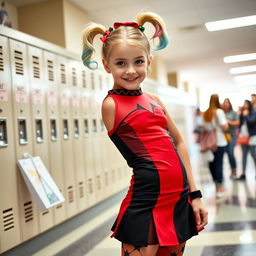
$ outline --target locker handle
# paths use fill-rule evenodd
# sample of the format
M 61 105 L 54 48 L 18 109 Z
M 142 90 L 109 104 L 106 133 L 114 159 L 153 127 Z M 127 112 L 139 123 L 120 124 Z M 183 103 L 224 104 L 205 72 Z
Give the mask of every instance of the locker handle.
M 51 136 L 51 140 L 53 141 L 57 141 L 57 128 L 56 121 L 55 119 L 51 119 L 50 122 L 50 127 L 51 131 L 50 129 Z
M 24 118 L 18 118 L 18 132 L 19 142 L 22 146 L 23 145 L 28 143 L 27 133 L 26 124 L 26 119 Z
M 7 128 L 6 118 L 1 118 L 0 121 L 0 147 L 4 147 L 8 146 Z
M 63 119 L 63 134 L 64 140 L 67 140 L 69 138 L 69 134 L 68 121 L 67 119 Z
M 97 134 L 97 124 L 96 119 L 93 119 L 93 130 L 94 134 Z
M 35 118 L 36 128 L 36 139 L 37 143 L 42 143 L 44 142 L 43 133 L 43 124 L 42 119 L 37 118 L 36 120 Z
M 84 119 L 84 134 L 86 137 L 89 136 L 89 132 L 88 119 Z
M 74 119 L 74 136 L 75 138 L 79 138 L 80 133 L 79 130 L 79 123 L 78 119 Z

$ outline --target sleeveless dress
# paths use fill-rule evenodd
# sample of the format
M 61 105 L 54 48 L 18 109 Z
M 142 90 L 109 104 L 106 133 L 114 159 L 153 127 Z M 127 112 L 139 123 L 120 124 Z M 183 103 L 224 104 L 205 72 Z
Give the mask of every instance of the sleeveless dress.
M 153 221 L 157 237 L 157 243 L 161 246 L 172 246 L 180 244 L 184 242 L 193 236 L 198 234 L 194 219 L 194 215 L 189 198 L 189 188 L 185 169 L 178 155 L 167 130 L 167 120 L 166 115 L 162 107 L 147 94 L 140 90 L 113 89 L 108 92 L 107 97 L 111 97 L 115 103 L 115 120 L 113 129 L 107 133 L 112 141 L 126 160 L 128 165 L 133 169 L 133 173 L 127 194 L 121 204 L 118 216 L 112 228 L 113 233 L 111 237 L 114 237 L 120 241 L 138 247 L 143 247 L 149 245 L 148 239 L 150 230 L 150 226 Z

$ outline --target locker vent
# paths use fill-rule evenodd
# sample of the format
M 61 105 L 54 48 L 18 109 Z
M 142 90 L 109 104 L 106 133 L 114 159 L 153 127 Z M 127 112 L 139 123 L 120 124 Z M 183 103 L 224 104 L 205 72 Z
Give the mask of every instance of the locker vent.
M 3 56 L 3 48 L 4 47 L 0 46 L 0 71 L 4 71 L 4 67 Z
M 99 85 L 101 91 L 102 89 L 102 76 L 99 76 Z
M 88 180 L 89 193 L 92 194 L 93 192 L 93 188 L 92 179 L 91 178 L 89 179 Z
M 86 74 L 85 70 L 82 70 L 82 85 L 85 89 L 86 87 Z
M 10 209 L 3 210 L 3 227 L 4 231 L 6 231 L 10 230 L 14 228 L 14 223 L 13 210 L 12 208 L 8 208 Z
M 74 201 L 74 197 L 73 186 L 69 186 L 68 189 L 68 202 L 71 203 Z
M 62 208 L 62 206 L 64 205 L 60 204 L 56 206 L 56 209 Z
M 109 185 L 108 180 L 108 174 L 109 173 L 105 172 L 105 185 L 108 186 Z
M 50 81 L 54 81 L 54 77 L 53 66 L 53 61 L 49 60 L 47 60 L 47 64 L 48 74 L 48 80 Z
M 40 79 L 40 68 L 39 61 L 39 57 L 35 56 L 32 56 L 33 62 L 33 77 L 36 78 Z
M 42 212 L 42 215 L 46 215 L 49 214 L 49 210 Z
M 24 210 L 25 222 L 29 222 L 33 220 L 33 209 L 32 202 L 30 201 L 26 203 L 24 203 Z
M 76 69 L 74 68 L 72 68 L 72 84 L 73 86 L 77 86 L 77 78 Z
M 116 178 L 115 171 L 113 168 L 112 173 L 112 180 L 114 184 L 116 182 Z
M 20 51 L 15 50 L 14 52 L 15 64 L 15 68 L 16 74 L 23 75 L 24 75 L 24 71 L 23 60 L 22 52 Z
M 95 73 L 91 73 L 91 89 L 94 90 L 95 88 L 94 74 Z
M 83 182 L 79 182 L 78 186 L 79 184 L 79 197 L 82 198 L 84 197 L 84 189 Z
M 62 84 L 66 84 L 66 68 L 64 64 L 60 64 L 60 68 L 61 82 Z

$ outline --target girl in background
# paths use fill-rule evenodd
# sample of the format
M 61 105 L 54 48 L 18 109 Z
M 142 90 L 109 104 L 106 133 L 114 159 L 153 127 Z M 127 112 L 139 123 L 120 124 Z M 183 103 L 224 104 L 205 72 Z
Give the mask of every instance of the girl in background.
M 216 94 L 211 95 L 208 109 L 204 112 L 203 117 L 203 129 L 209 130 L 216 129 L 217 141 L 217 150 L 213 154 L 214 156 L 213 161 L 209 161 L 209 168 L 214 182 L 216 187 L 216 197 L 218 198 L 224 196 L 223 177 L 223 157 L 226 150 L 227 142 L 224 133 L 228 128 L 228 124 L 224 112 L 221 108 L 218 95 Z
M 243 106 L 241 110 L 240 119 L 240 132 L 239 136 L 247 136 L 249 137 L 247 145 L 241 145 L 242 151 L 242 173 L 240 177 L 237 179 L 241 180 L 245 180 L 246 178 L 246 172 L 247 160 L 248 152 L 250 151 L 252 157 L 255 165 L 255 170 L 256 168 L 256 113 L 253 109 L 253 105 L 252 104 L 249 100 L 245 100 Z
M 231 103 L 229 99 L 227 98 L 226 98 L 223 103 L 223 108 L 229 127 L 227 131 L 231 136 L 231 141 L 228 141 L 227 150 L 228 157 L 231 168 L 231 176 L 229 176 L 233 179 L 236 178 L 237 172 L 237 166 L 236 159 L 234 153 L 234 149 L 236 142 L 237 135 L 236 134 L 236 129 L 239 125 L 239 118 L 238 114 L 234 111 Z
M 111 73 L 114 81 L 113 89 L 109 91 L 102 105 L 102 116 L 110 138 L 126 160 L 129 166 L 133 168 L 133 173 L 127 195 L 122 202 L 118 216 L 112 228 L 112 236 L 122 242 L 122 256 L 147 256 L 182 255 L 186 240 L 197 234 L 207 223 L 207 213 L 201 201 L 201 192 L 197 188 L 193 176 L 186 147 L 182 137 L 162 102 L 155 96 L 142 91 L 141 85 L 147 74 L 152 60 L 149 41 L 145 34 L 143 25 L 147 22 L 151 23 L 155 28 L 154 38 L 159 38 L 159 44 L 155 50 L 160 50 L 166 47 L 168 43 L 164 22 L 158 15 L 151 13 L 141 13 L 136 18 L 136 22 L 117 22 L 107 30 L 104 26 L 97 24 L 90 24 L 85 30 L 83 36 L 84 48 L 82 58 L 85 65 L 90 68 L 95 68 L 98 64 L 90 58 L 94 50 L 93 45 L 94 36 L 101 34 L 103 62 L 106 72 Z M 178 153 L 174 148 L 168 132 L 173 137 Z

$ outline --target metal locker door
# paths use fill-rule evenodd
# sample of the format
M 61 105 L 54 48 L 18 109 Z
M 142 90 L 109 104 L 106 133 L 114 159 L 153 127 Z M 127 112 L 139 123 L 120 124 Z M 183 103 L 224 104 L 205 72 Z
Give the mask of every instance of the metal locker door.
M 94 162 L 92 146 L 92 135 L 93 131 L 91 122 L 92 123 L 90 115 L 84 114 L 83 119 L 84 139 L 84 153 L 85 165 L 85 169 L 86 175 L 85 173 L 86 181 L 86 193 L 87 197 L 88 207 L 93 205 L 96 204 L 96 184 L 95 179 L 96 181 L 96 176 L 94 170 Z
M 43 74 L 47 71 L 43 69 L 43 61 L 42 50 L 36 47 L 28 46 L 28 57 L 29 79 L 29 84 L 31 95 L 30 99 L 32 119 L 32 128 L 34 151 L 34 156 L 40 156 L 42 160 L 49 171 L 48 141 L 47 134 L 46 111 L 45 82 Z M 51 208 L 47 210 L 42 212 L 38 212 L 39 218 L 39 225 L 40 233 L 48 229 L 54 225 L 53 220 L 53 212 Z
M 60 134 L 62 149 L 62 157 L 64 158 L 58 160 L 62 161 L 63 167 L 64 178 L 65 190 L 64 192 L 66 200 L 65 202 L 67 211 L 67 216 L 70 217 L 77 213 L 76 186 L 75 177 L 74 160 L 73 151 L 74 151 L 72 139 L 71 137 L 74 132 L 72 128 L 73 127 L 72 123 L 71 102 L 71 89 L 69 85 L 68 74 L 68 62 L 66 58 L 57 55 L 58 80 L 58 85 L 60 96 L 59 102 L 60 104 L 60 120 L 61 136 Z
M 82 127 L 82 117 L 81 100 L 82 82 L 82 78 L 80 75 L 80 67 L 79 69 L 80 64 L 76 61 L 71 61 L 70 59 L 69 64 L 69 74 L 71 83 L 70 84 L 71 89 L 72 93 L 72 103 L 71 108 L 72 112 L 73 132 L 72 138 L 74 151 L 73 151 L 75 166 L 75 171 L 76 189 L 78 210 L 79 212 L 87 208 L 87 199 L 85 193 L 85 181 L 86 183 L 84 167 L 85 169 L 84 152 L 83 142 Z
M 1 165 L 0 172 L 1 179 L 0 180 L 0 193 L 1 197 L 0 204 L 0 209 L 2 214 L 2 218 L 0 226 L 0 238 L 1 236 L 0 254 L 5 251 L 21 243 L 20 225 L 19 218 L 18 195 L 17 168 L 15 150 L 14 132 L 13 128 L 14 126 L 13 119 L 12 106 L 11 83 L 10 61 L 9 52 L 9 43 L 7 37 L 0 36 L 0 113 L 0 161 Z
M 46 118 L 48 126 L 47 130 L 48 138 L 48 142 L 49 162 L 50 170 L 53 177 L 61 192 L 64 194 L 65 189 L 64 182 L 63 167 L 61 159 L 62 159 L 62 151 L 60 138 L 61 134 L 60 127 L 60 111 L 58 103 L 59 92 L 58 91 L 57 78 L 56 55 L 52 53 L 44 51 L 43 54 L 44 66 L 47 72 L 44 72 L 45 77 L 45 81 L 47 95 L 47 99 Z M 66 209 L 65 202 L 54 207 L 54 223 L 57 224 L 65 220 L 66 218 Z
M 97 202 L 101 201 L 103 199 L 102 176 L 101 177 L 102 166 L 100 150 L 100 146 L 101 147 L 99 138 L 100 138 L 100 128 L 98 119 L 99 111 L 99 99 L 98 97 L 100 85 L 99 87 L 99 71 L 93 71 L 95 72 L 91 72 L 91 86 L 92 90 L 91 101 L 91 110 L 92 132 L 92 147 L 94 163 L 94 170 L 96 181 L 95 179 L 96 189 L 96 197 Z
M 29 100 L 29 77 L 27 59 L 27 49 L 25 44 L 18 42 L 14 40 L 10 40 L 10 52 L 11 68 L 12 86 L 13 108 L 13 115 L 15 134 L 16 156 L 16 160 L 23 158 L 23 154 L 26 153 L 33 155 L 33 146 L 31 112 Z M 22 235 L 22 242 L 34 236 L 39 233 L 38 224 L 38 218 L 35 204 L 33 202 L 30 194 L 21 175 L 20 171 L 17 166 L 18 182 L 18 190 L 20 214 L 21 231 Z

